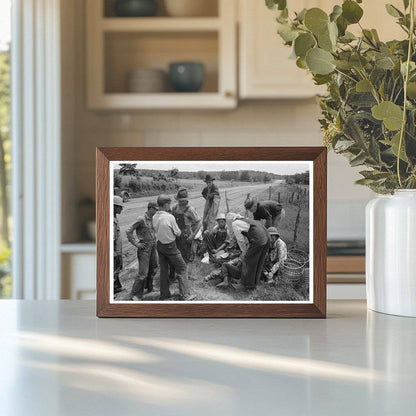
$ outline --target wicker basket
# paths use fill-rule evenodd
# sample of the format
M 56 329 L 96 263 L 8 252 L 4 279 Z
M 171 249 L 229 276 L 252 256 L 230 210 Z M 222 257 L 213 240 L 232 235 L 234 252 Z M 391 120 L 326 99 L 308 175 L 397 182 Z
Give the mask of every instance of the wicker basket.
M 290 283 L 295 285 L 302 281 L 304 274 L 304 268 L 305 270 L 304 264 L 301 263 L 288 257 L 288 259 L 284 261 L 280 268 L 280 273 L 282 278 Z
M 309 262 L 309 258 L 308 254 L 301 250 L 294 248 L 296 249 L 291 249 L 288 254 L 288 260 L 292 260 L 304 266 L 306 266 Z

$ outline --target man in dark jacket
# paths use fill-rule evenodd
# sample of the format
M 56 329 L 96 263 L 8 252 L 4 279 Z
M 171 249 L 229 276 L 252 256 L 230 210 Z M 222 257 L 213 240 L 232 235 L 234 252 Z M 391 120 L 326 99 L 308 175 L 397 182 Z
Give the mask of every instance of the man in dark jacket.
M 255 220 L 245 218 L 241 219 L 237 219 L 233 222 L 232 226 L 238 242 L 240 235 L 245 237 L 248 242 L 248 248 L 243 248 L 241 262 L 225 264 L 223 270 L 224 274 L 224 283 L 219 287 L 231 287 L 231 280 L 241 278 L 241 282 L 238 286 L 233 286 L 236 290 L 243 289 L 248 290 L 255 289 L 261 278 L 264 264 L 269 249 L 270 239 L 269 234 L 263 224 Z
M 258 221 L 265 220 L 265 227 L 268 228 L 273 226 L 277 228 L 280 221 L 285 215 L 285 212 L 281 204 L 275 201 L 271 200 L 266 200 L 258 202 L 256 198 L 252 197 L 248 197 L 244 203 L 246 209 L 253 213 L 253 219 Z
M 216 224 L 216 220 L 220 204 L 220 195 L 219 190 L 217 186 L 214 182 L 215 178 L 208 174 L 207 174 L 204 180 L 207 186 L 203 188 L 202 193 L 203 198 L 206 200 L 204 209 L 203 218 L 203 231 L 212 231 L 212 230 Z

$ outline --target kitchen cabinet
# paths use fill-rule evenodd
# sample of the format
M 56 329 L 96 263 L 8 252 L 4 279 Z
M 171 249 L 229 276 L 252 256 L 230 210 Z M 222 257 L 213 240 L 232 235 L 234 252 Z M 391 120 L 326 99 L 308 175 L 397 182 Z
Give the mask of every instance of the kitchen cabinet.
M 312 97 L 325 91 L 324 87 L 315 86 L 310 75 L 304 70 L 297 67 L 295 61 L 288 58 L 291 52 L 290 48 L 284 45 L 282 40 L 276 32 L 277 26 L 275 18 L 279 12 L 268 10 L 263 1 L 239 0 L 239 94 L 241 99 L 270 99 L 303 98 Z M 375 1 L 368 1 L 361 4 L 364 10 L 364 15 L 361 23 L 366 28 L 377 28 L 381 40 L 385 40 L 404 37 L 404 33 L 388 14 L 383 4 Z M 300 11 L 304 8 L 319 7 L 327 12 L 331 11 L 334 4 L 342 3 L 336 0 L 293 0 L 288 3 L 290 13 Z M 402 0 L 395 0 L 391 3 L 402 9 Z M 349 27 L 351 31 L 356 33 L 360 30 L 357 24 Z
M 115 17 L 113 11 L 112 2 L 100 0 L 87 0 L 87 46 L 86 51 L 87 73 L 87 104 L 89 109 L 141 109 L 145 108 L 170 109 L 189 109 L 234 108 L 237 104 L 237 82 L 236 9 L 234 0 L 208 0 L 217 3 L 218 15 L 203 17 L 171 17 L 162 13 L 155 17 Z M 167 71 L 170 63 L 177 61 L 198 61 L 205 65 L 206 79 L 200 92 L 186 93 L 178 93 L 168 88 L 162 92 L 152 93 L 144 93 L 128 92 L 127 79 L 132 71 L 145 68 Z
M 276 32 L 277 27 L 275 18 L 279 12 L 268 10 L 263 1 L 239 0 L 239 94 L 242 99 L 309 98 L 314 96 L 319 92 L 319 88 L 315 86 L 310 75 L 298 67 L 293 59 L 289 59 L 290 49 L 283 42 Z M 310 7 L 320 2 L 308 0 L 295 0 L 288 3 L 291 10 L 301 10 L 306 7 Z

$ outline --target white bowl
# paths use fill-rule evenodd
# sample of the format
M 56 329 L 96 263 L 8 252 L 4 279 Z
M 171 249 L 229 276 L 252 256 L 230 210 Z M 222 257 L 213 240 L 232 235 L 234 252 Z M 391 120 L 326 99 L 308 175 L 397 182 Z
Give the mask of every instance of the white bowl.
M 134 93 L 158 93 L 165 92 L 167 88 L 167 75 L 165 71 L 157 69 L 141 68 L 129 72 L 128 80 L 128 91 Z

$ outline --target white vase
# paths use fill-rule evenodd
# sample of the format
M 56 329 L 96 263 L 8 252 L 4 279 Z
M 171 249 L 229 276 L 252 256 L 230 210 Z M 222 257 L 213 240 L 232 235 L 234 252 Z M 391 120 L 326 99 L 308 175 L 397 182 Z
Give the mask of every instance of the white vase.
M 416 190 L 397 190 L 394 195 L 380 196 L 370 201 L 366 208 L 366 276 L 367 302 L 368 308 L 377 312 L 403 316 L 416 317 Z

